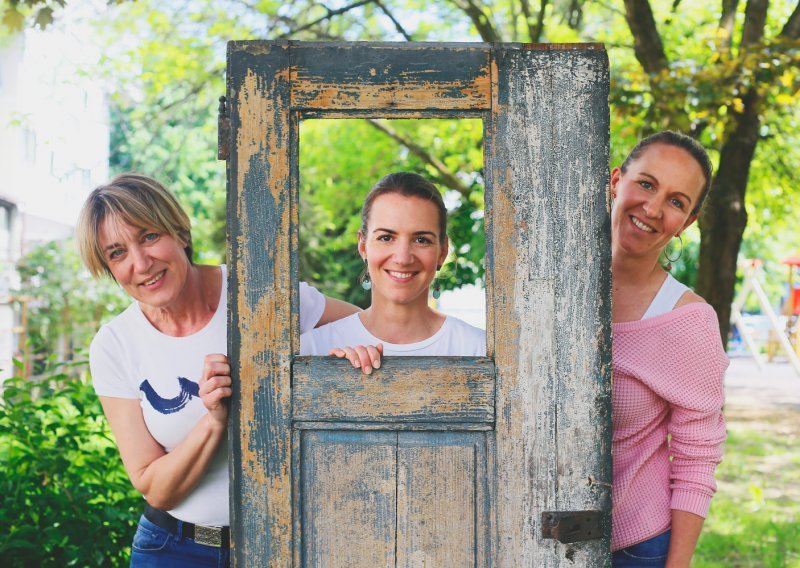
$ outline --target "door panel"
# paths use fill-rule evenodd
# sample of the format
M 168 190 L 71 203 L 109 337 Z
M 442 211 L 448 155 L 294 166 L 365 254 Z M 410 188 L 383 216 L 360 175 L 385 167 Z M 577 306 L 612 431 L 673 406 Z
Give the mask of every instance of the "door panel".
M 301 438 L 302 535 L 305 566 L 339 566 L 373 568 L 395 566 L 396 464 L 397 434 L 384 432 L 303 431 Z
M 485 518 L 484 509 L 486 501 L 485 448 L 484 433 L 419 433 L 401 432 L 398 440 L 397 551 L 397 567 L 438 566 L 483 566 L 485 554 Z
M 314 421 L 468 423 L 473 422 L 492 423 L 494 418 L 494 363 L 486 358 L 472 357 L 396 357 L 385 360 L 379 372 L 367 378 L 354 371 L 348 361 L 316 357 L 299 357 L 294 360 L 292 389 L 293 417 L 294 421 Z
M 486 434 L 482 432 L 378 432 L 303 430 L 300 435 L 301 444 L 300 485 L 302 508 L 301 534 L 304 566 L 376 567 L 381 566 L 485 566 L 487 544 L 487 520 Z

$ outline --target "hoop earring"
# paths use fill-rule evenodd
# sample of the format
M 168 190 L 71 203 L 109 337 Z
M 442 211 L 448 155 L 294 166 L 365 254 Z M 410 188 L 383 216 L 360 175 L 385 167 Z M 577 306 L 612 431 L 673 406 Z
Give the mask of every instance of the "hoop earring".
M 440 299 L 441 293 L 440 285 L 437 277 L 434 281 L 434 285 L 432 293 L 432 297 L 436 300 Z M 437 267 L 437 271 L 441 269 L 441 265 L 440 265 L 438 266 Z
M 683 244 L 681 235 L 676 235 L 679 240 L 680 247 L 678 254 L 675 258 L 670 258 L 666 253 L 666 248 L 663 254 L 667 262 L 666 270 L 671 272 L 672 267 L 672 263 L 675 262 L 681 258 L 683 250 Z
M 366 291 L 370 291 L 372 287 L 372 283 L 370 277 L 367 264 L 367 258 L 363 258 L 365 266 L 362 273 L 358 279 L 361 287 Z

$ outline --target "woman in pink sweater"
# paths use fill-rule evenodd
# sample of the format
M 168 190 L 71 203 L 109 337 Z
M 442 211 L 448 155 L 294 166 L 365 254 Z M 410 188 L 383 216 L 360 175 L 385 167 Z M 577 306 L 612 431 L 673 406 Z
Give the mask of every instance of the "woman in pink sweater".
M 695 221 L 711 183 L 711 165 L 705 150 L 692 138 L 666 130 L 642 140 L 611 176 L 612 209 L 613 329 L 613 490 L 612 533 L 613 566 L 689 566 L 715 488 L 714 469 L 720 461 L 726 433 L 722 412 L 724 374 L 728 361 L 721 344 L 716 313 L 703 299 L 675 280 L 658 262 L 668 243 Z

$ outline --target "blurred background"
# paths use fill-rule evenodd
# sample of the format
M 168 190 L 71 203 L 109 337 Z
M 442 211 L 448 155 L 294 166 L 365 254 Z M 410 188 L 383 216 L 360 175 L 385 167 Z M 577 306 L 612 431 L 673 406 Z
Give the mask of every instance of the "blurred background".
M 799 504 L 791 488 L 800 486 L 798 401 L 792 402 L 800 384 L 791 355 L 798 347 L 799 291 L 800 217 L 797 170 L 800 165 L 800 4 L 795 0 L 604 0 L 191 0 L 3 0 L 0 7 L 0 381 L 5 379 L 0 420 L 0 467 L 6 474 L 0 484 L 0 559 L 3 565 L 123 565 L 142 499 L 131 491 L 88 380 L 84 354 L 95 331 L 129 302 L 111 281 L 95 282 L 81 266 L 71 239 L 77 212 L 89 191 L 116 173 L 133 170 L 158 178 L 176 193 L 192 219 L 197 262 L 225 262 L 225 166 L 216 159 L 218 97 L 225 94 L 225 42 L 234 39 L 282 39 L 336 41 L 602 42 L 608 51 L 611 73 L 611 165 L 618 165 L 639 138 L 667 127 L 693 135 L 708 148 L 715 166 L 715 188 L 698 224 L 685 233 L 683 251 L 671 272 L 706 298 L 715 308 L 741 384 L 762 392 L 764 381 L 781 380 L 773 398 L 760 407 L 745 393 L 736 404 L 764 412 L 735 412 L 727 458 L 720 471 L 721 488 L 699 547 L 697 566 L 800 566 Z M 355 246 L 362 197 L 384 173 L 406 169 L 425 174 L 442 189 L 449 211 L 452 253 L 441 274 L 441 308 L 483 326 L 483 161 L 481 120 L 305 120 L 300 129 L 300 276 L 326 293 L 363 305 L 367 297 L 355 281 L 361 269 Z

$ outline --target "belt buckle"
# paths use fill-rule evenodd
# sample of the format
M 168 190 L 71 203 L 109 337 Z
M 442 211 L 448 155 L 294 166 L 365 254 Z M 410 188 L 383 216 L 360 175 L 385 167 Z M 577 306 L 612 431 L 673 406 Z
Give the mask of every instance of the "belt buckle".
M 200 525 L 195 525 L 194 540 L 196 543 L 210 546 L 218 547 L 222 547 L 222 536 L 223 528 L 221 527 L 206 526 Z

